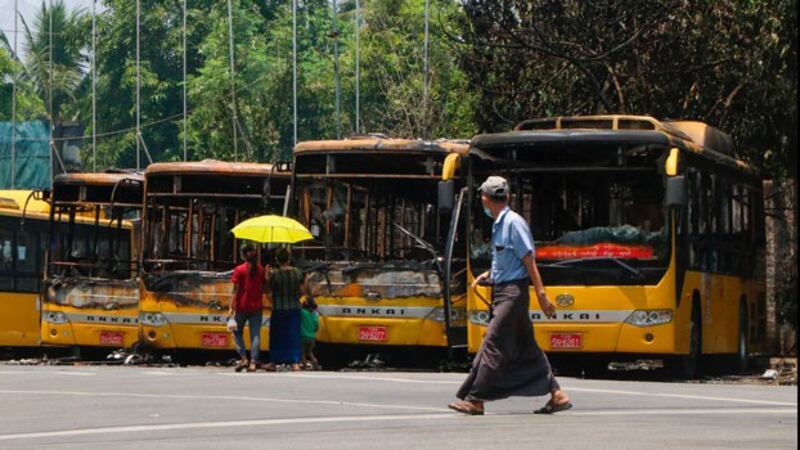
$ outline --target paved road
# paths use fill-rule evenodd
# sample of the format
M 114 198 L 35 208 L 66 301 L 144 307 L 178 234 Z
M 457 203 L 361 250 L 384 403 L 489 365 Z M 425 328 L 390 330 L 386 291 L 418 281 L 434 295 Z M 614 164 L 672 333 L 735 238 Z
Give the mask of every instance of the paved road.
M 35 448 L 47 445 L 62 448 L 271 448 L 365 449 L 448 448 L 535 448 L 721 448 L 797 448 L 797 387 L 781 387 L 560 379 L 573 398 L 574 410 L 553 416 L 532 415 L 529 411 L 544 404 L 546 398 L 506 400 L 488 404 L 486 417 L 461 416 L 445 408 L 464 375 L 429 373 L 278 373 L 236 374 L 219 369 L 191 368 L 0 366 L 0 448 Z

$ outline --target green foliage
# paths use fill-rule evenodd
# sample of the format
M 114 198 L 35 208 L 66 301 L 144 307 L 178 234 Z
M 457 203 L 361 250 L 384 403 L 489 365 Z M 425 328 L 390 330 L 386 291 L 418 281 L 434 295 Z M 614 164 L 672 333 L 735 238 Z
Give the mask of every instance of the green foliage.
M 738 1 L 665 0 L 657 2 L 621 0 L 599 2 L 567 1 L 531 1 L 487 2 L 467 0 L 461 27 L 464 37 L 461 62 L 472 84 L 480 90 L 477 122 L 482 131 L 507 130 L 522 119 L 544 116 L 602 113 L 648 114 L 661 118 L 691 118 L 705 121 L 731 133 L 739 145 L 740 156 L 766 167 L 774 176 L 794 176 L 796 164 L 797 102 L 797 44 L 796 23 L 797 3 L 788 0 Z

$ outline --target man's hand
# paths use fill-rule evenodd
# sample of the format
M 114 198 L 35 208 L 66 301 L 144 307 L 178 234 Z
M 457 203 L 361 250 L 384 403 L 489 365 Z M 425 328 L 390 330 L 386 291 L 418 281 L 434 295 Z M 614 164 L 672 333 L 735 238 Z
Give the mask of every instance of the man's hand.
M 484 280 L 489 277 L 489 273 L 488 271 L 481 274 L 473 280 L 473 282 L 471 286 L 472 289 L 476 289 L 479 284 Z
M 547 298 L 546 293 L 543 292 L 538 294 L 538 298 L 539 304 L 542 310 L 546 317 L 551 318 L 555 318 L 556 314 L 556 308 L 554 304 Z

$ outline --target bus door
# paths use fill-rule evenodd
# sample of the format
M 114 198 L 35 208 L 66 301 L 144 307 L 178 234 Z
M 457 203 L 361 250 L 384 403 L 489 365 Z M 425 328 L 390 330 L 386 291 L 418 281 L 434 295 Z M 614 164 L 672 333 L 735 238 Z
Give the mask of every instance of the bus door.
M 467 214 L 462 214 L 467 206 L 467 188 L 462 188 L 455 198 L 455 204 L 448 204 L 453 202 L 452 192 L 453 181 L 442 181 L 440 185 L 439 206 L 441 210 L 451 209 L 451 219 L 446 242 L 443 264 L 443 301 L 448 353 L 452 357 L 454 349 L 467 349 L 467 323 L 464 319 L 458 321 L 459 316 L 456 309 L 459 304 L 464 308 L 466 304 L 467 266 L 467 260 L 465 240 L 465 219 Z

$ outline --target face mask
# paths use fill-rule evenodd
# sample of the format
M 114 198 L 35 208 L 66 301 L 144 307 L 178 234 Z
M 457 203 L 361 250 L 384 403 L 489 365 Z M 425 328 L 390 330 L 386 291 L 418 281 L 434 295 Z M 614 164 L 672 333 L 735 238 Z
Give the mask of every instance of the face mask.
M 484 207 L 484 211 L 487 216 L 492 219 L 494 219 L 494 218 L 491 211 L 488 207 Z

